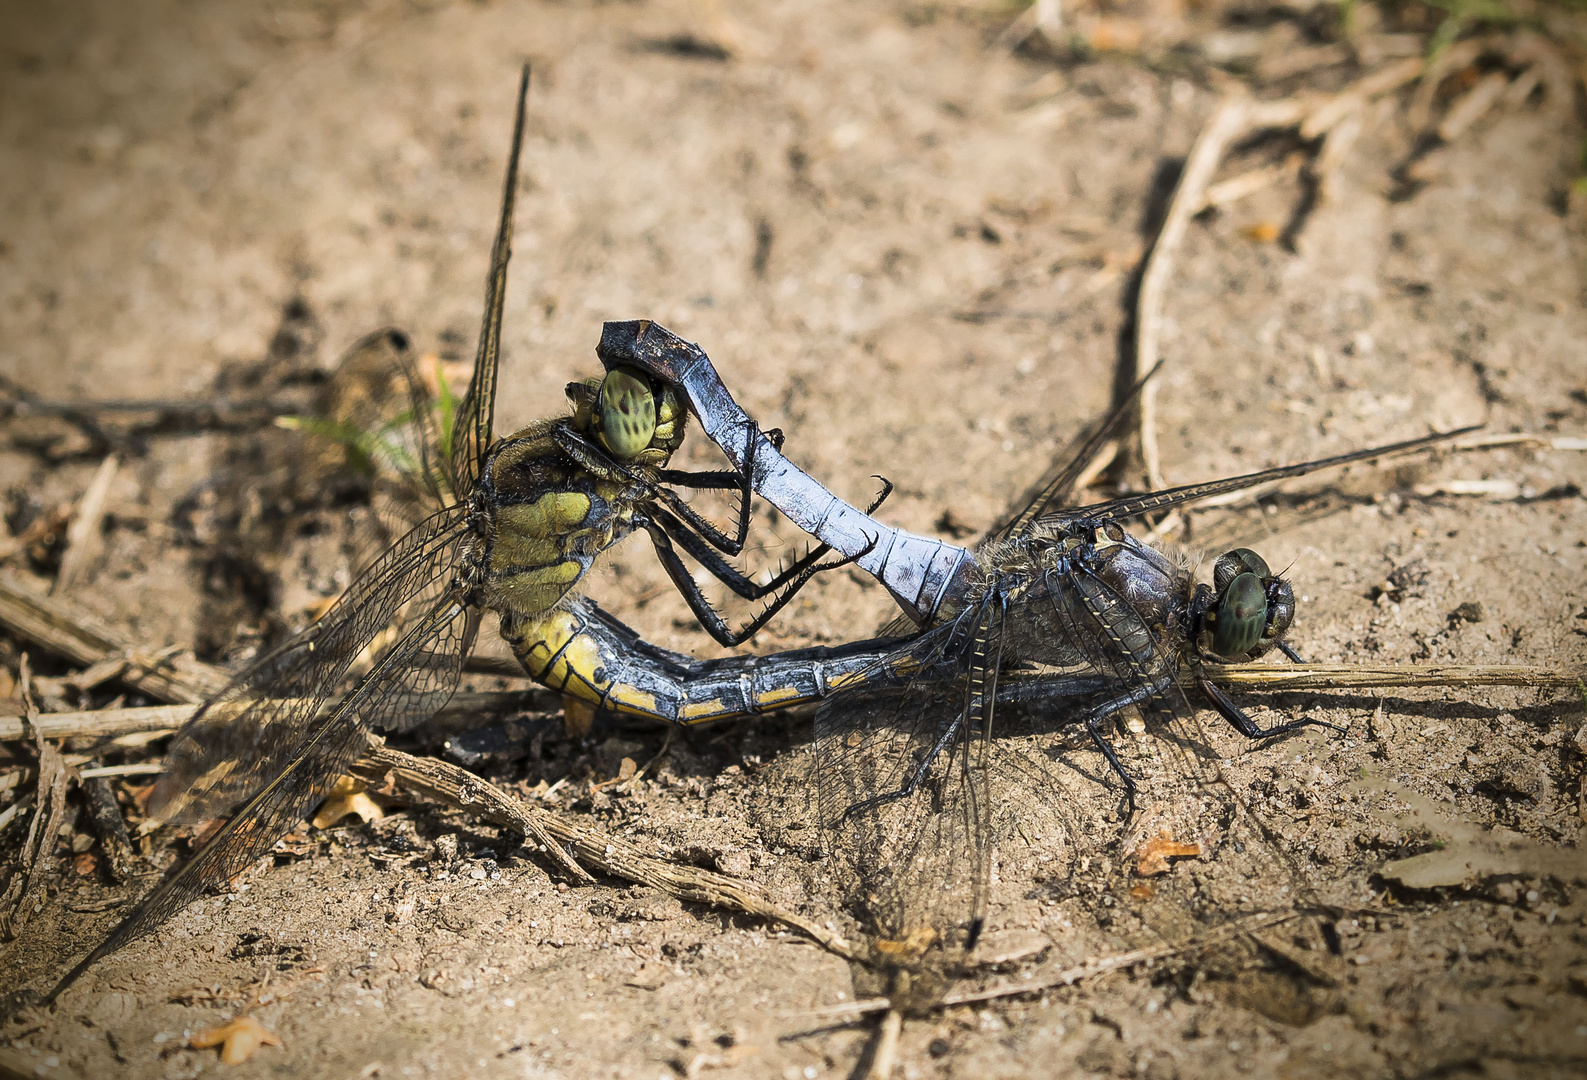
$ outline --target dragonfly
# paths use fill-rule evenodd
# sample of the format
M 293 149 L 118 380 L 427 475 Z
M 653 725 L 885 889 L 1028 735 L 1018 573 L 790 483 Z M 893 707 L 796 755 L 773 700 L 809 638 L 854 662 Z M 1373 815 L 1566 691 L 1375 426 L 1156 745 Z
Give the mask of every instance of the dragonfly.
M 910 1012 L 931 1007 L 964 970 L 986 924 L 996 839 L 1017 830 L 1041 856 L 1079 868 L 1105 825 L 1075 812 L 1105 786 L 1122 792 L 1122 818 L 1135 823 L 1140 849 L 1161 858 L 1218 851 L 1236 811 L 1226 784 L 1215 807 L 1208 795 L 1220 786 L 1191 750 L 1216 744 L 1216 733 L 1201 725 L 1204 705 L 1242 739 L 1261 742 L 1328 724 L 1307 717 L 1262 726 L 1213 679 L 1208 665 L 1281 654 L 1300 660 L 1286 639 L 1297 609 L 1292 584 L 1248 547 L 1225 552 L 1214 561 L 1211 584 L 1197 582 L 1189 564 L 1125 531 L 1130 519 L 1318 470 L 1424 449 L 1476 429 L 1468 428 L 1259 472 L 1073 507 L 1064 505 L 1084 467 L 1130 418 L 1127 401 L 972 549 L 888 526 L 838 498 L 776 450 L 763 445 L 754 460 L 736 450 L 755 426 L 733 400 L 704 351 L 652 322 L 606 323 L 598 355 L 606 365 L 638 368 L 683 390 L 707 434 L 752 475 L 754 490 L 795 523 L 879 579 L 914 624 L 899 636 L 871 643 L 869 663 L 849 672 L 816 713 L 811 784 L 825 849 L 838 859 L 851 907 L 871 935 L 870 966 L 885 976 L 892 1007 Z M 1117 741 L 1110 732 L 1132 709 L 1165 723 L 1167 739 Z M 1099 777 L 1053 767 L 1073 751 L 1065 731 L 1100 754 L 1107 770 Z M 1148 789 L 1154 802 L 1143 814 L 1138 802 Z
M 52 1001 L 98 960 L 158 926 L 205 892 L 221 886 L 267 853 L 318 802 L 365 747 L 370 731 L 402 732 L 431 718 L 454 694 L 486 610 L 500 613 L 500 631 L 530 676 L 593 708 L 679 720 L 668 689 L 681 680 L 693 722 L 774 707 L 786 677 L 762 680 L 779 691 L 759 693 L 744 668 L 700 666 L 687 657 L 651 647 L 576 591 L 600 554 L 635 531 L 648 533 L 665 570 L 708 632 L 723 645 L 737 645 L 761 627 L 817 573 L 849 562 L 847 557 L 821 562 L 828 549 L 820 544 L 761 584 L 727 562 L 745 548 L 750 494 L 747 471 L 688 472 L 667 467 L 685 435 L 688 413 L 678 390 L 629 367 L 567 386 L 572 416 L 542 420 L 497 440 L 493 424 L 504 300 L 529 81 L 527 65 L 522 76 L 474 372 L 463 400 L 434 406 L 412 369 L 405 337 L 383 331 L 359 344 L 355 360 L 396 360 L 411 390 L 412 438 L 382 428 L 362 450 L 387 455 L 438 507 L 366 568 L 321 619 L 247 667 L 195 713 L 170 744 L 165 772 L 150 799 L 150 817 L 166 822 L 225 821 L 184 865 L 163 880 L 47 997 Z M 735 629 L 715 610 L 682 560 L 680 549 L 745 600 L 769 600 L 758 614 Z M 674 487 L 739 492 L 737 528 L 729 534 L 690 507 Z M 783 440 L 775 430 L 746 447 L 749 455 Z M 343 426 L 368 410 L 329 419 Z

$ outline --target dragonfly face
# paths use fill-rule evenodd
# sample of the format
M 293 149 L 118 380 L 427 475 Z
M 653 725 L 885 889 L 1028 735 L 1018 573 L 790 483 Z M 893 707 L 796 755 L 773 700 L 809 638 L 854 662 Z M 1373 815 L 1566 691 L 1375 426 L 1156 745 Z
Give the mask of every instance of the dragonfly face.
M 1295 611 L 1293 590 L 1287 579 L 1273 574 L 1261 556 L 1246 547 L 1220 555 L 1215 564 L 1213 593 L 1206 607 L 1204 628 L 1211 632 L 1210 651 L 1227 658 L 1257 658 L 1279 643 L 1291 625 Z
M 675 388 L 663 385 L 658 389 L 653 388 L 649 377 L 633 368 L 619 367 L 611 371 L 602 379 L 569 384 L 568 394 L 575 404 L 574 426 L 591 437 L 618 462 L 662 468 L 682 442 L 687 412 Z

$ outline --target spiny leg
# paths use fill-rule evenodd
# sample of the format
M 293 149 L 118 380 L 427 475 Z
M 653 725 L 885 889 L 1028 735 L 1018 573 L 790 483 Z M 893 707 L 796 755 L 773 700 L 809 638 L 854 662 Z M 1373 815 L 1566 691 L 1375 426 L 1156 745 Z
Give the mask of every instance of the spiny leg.
M 1094 742 L 1125 789 L 1124 799 L 1131 817 L 1136 813 L 1136 785 L 1101 730 L 1101 723 L 1124 708 L 1142 704 L 1167 689 L 1173 682 L 1173 675 L 1164 675 L 1157 679 L 1140 685 L 1091 709 L 1084 718 L 1083 724 Z
M 819 545 L 782 570 L 769 582 L 763 585 L 755 582 L 725 560 L 706 542 L 666 510 L 652 506 L 637 521 L 645 527 L 657 526 L 716 578 L 744 600 L 758 600 L 774 593 L 812 566 L 831 549 L 826 545 Z
M 685 524 L 653 504 L 633 517 L 634 523 L 648 532 L 664 569 L 708 633 L 721 644 L 731 647 L 740 644 L 760 629 L 796 595 L 816 574 L 847 565 L 871 551 L 871 545 L 854 555 L 823 563 L 818 561 L 831 550 L 829 545 L 820 544 L 783 571 L 767 585 L 758 585 L 718 556 L 709 545 L 707 539 L 691 532 Z M 737 631 L 729 627 L 706 598 L 672 546 L 674 539 L 711 573 L 741 597 L 751 600 L 773 597 L 767 607 Z M 867 512 L 873 512 L 892 493 L 893 485 L 883 478 L 884 487 Z
M 691 472 L 684 470 L 662 470 L 658 478 L 659 484 L 679 486 L 697 490 L 737 490 L 741 493 L 736 515 L 734 539 L 729 543 L 713 545 L 733 557 L 740 554 L 747 539 L 753 484 L 758 428 L 751 421 L 748 426 L 744 465 L 741 469 L 707 472 Z M 780 452 L 784 444 L 784 434 L 779 428 L 771 428 L 763 433 L 774 449 Z M 725 541 L 727 537 L 711 524 L 709 536 Z
M 637 514 L 633 520 L 650 535 L 658 557 L 672 582 L 685 599 L 701 624 L 718 643 L 730 647 L 740 644 L 760 629 L 788 603 L 806 583 L 818 573 L 838 568 L 869 552 L 870 546 L 853 556 L 822 563 L 808 564 L 813 556 L 818 556 L 828 549 L 823 545 L 800 562 L 807 563 L 772 599 L 762 611 L 736 631 L 728 626 L 700 590 L 699 586 L 673 548 L 666 530 L 654 521 Z M 743 577 L 724 565 L 736 576 Z
M 1311 727 L 1326 728 L 1341 734 L 1346 733 L 1347 729 L 1339 725 L 1309 717 L 1275 725 L 1265 729 L 1260 727 L 1209 678 L 1199 662 L 1193 660 L 1192 664 L 1198 685 L 1213 707 L 1227 722 L 1246 738 L 1254 741 L 1261 740 Z

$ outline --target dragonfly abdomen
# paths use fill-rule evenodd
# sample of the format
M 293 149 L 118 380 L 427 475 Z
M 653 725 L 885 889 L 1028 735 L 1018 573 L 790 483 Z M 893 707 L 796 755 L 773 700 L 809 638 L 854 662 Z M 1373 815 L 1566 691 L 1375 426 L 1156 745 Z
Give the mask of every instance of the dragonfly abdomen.
M 687 725 L 758 714 L 823 700 L 841 689 L 878 688 L 905 683 L 919 665 L 912 657 L 892 655 L 897 639 L 878 639 L 836 648 L 817 647 L 769 656 L 734 656 L 704 661 L 647 645 L 585 598 L 579 598 L 542 617 L 530 619 L 505 614 L 499 631 L 531 677 L 555 690 L 607 711 Z

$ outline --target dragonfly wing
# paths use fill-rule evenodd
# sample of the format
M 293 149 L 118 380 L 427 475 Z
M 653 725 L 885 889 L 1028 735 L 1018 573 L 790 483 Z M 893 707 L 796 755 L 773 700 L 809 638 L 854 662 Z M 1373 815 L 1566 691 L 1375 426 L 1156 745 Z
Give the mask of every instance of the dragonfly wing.
M 1074 494 L 1073 486 L 1099 452 L 1125 428 L 1134 414 L 1136 401 L 1145 385 L 1162 367 L 1164 361 L 1160 361 L 1136 383 L 1108 416 L 1071 452 L 1068 447 L 1057 458 L 1046 474 L 1024 494 L 1013 509 L 979 541 L 978 546 L 1025 532 L 1033 522 L 1054 507 L 1065 504 Z
M 331 783 L 365 749 L 370 728 L 405 722 L 416 711 L 451 693 L 459 679 L 470 618 L 460 598 L 447 596 L 418 617 L 347 696 L 329 710 L 318 711 L 292 728 L 294 738 L 271 738 L 272 766 L 265 774 L 250 766 L 246 771 L 265 781 L 188 862 L 159 884 L 119 926 L 63 979 L 51 995 L 52 999 L 96 961 L 155 928 L 209 890 L 221 886 L 261 858 L 325 795 Z
M 945 625 L 901 647 L 882 665 L 893 671 L 915 669 L 915 677 L 877 692 L 849 691 L 826 702 L 816 718 L 814 791 L 826 848 L 833 854 L 847 900 L 871 936 L 874 965 L 896 976 L 887 990 L 901 1007 L 930 1005 L 954 975 L 980 929 L 986 894 L 988 799 L 985 771 L 980 770 L 982 744 L 969 700 L 976 643 L 986 646 L 986 612 L 976 612 L 954 625 Z
M 219 816 L 251 796 L 294 758 L 307 733 L 322 719 L 329 700 L 345 686 L 355 664 L 400 638 L 450 584 L 458 545 L 465 528 L 461 511 L 444 511 L 421 523 L 366 570 L 322 619 L 242 672 L 223 691 L 205 703 L 176 736 L 167 755 L 167 768 L 150 800 L 150 815 L 165 821 L 193 822 Z M 384 714 L 360 713 L 352 722 L 362 728 L 401 726 L 416 722 L 415 711 L 429 705 L 416 699 L 393 699 Z
M 1080 520 L 1121 520 L 1278 480 L 1299 476 L 1323 469 L 1398 453 L 1420 450 L 1478 430 L 1483 425 L 1473 425 L 1449 432 L 1230 478 L 1135 495 L 1065 511 L 1051 517 L 1057 522 Z
M 453 491 L 461 494 L 472 491 L 480 474 L 485 454 L 493 438 L 493 418 L 500 354 L 502 321 L 510 256 L 516 194 L 530 74 L 529 64 L 522 69 L 513 134 L 498 226 L 492 249 L 480 338 L 470 386 L 456 414 L 452 429 L 449 471 Z

